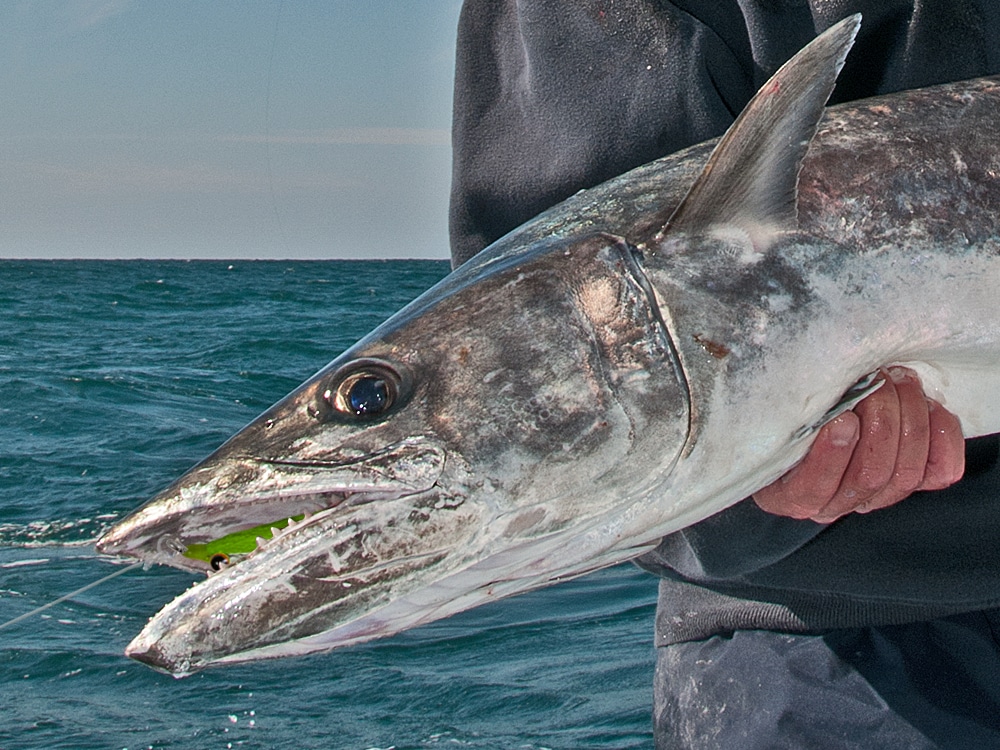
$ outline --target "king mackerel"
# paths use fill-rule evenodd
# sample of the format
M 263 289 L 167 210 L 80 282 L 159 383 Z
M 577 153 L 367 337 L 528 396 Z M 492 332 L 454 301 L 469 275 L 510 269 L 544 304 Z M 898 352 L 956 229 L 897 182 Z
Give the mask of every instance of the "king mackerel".
M 801 459 L 818 427 L 872 390 L 872 372 L 900 364 L 917 371 L 926 390 L 960 418 L 966 437 L 1000 431 L 1000 371 L 1000 321 L 995 314 L 1000 276 L 1000 80 L 988 78 L 901 93 L 824 109 L 861 20 L 853 15 L 817 37 L 768 80 L 723 138 L 653 162 L 563 202 L 499 240 L 356 344 L 100 539 L 100 551 L 210 574 L 162 609 L 128 647 L 127 654 L 162 670 L 182 675 L 211 664 L 319 651 L 384 636 L 494 600 L 633 558 L 655 546 L 662 536 L 704 519 L 773 481 Z

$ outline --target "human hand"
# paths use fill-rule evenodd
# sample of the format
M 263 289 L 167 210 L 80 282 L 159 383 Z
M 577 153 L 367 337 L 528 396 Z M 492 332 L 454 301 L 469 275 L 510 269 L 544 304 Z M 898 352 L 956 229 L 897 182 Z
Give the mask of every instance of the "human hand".
M 773 514 L 828 523 L 852 512 L 865 513 L 897 503 L 916 491 L 942 489 L 959 480 L 964 472 L 964 441 L 959 420 L 937 402 L 926 397 L 916 373 L 904 367 L 893 367 L 882 373 L 885 384 L 848 411 L 823 426 L 804 459 L 775 482 L 753 494 L 754 500 L 760 508 Z

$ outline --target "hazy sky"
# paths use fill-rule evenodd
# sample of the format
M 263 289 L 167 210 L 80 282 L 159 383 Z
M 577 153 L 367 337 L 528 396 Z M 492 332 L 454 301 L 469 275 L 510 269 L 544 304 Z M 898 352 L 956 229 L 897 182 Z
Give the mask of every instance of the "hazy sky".
M 0 257 L 295 257 L 300 258 L 447 257 L 447 199 L 450 165 L 449 132 L 455 37 L 459 0 L 3 0 L 0 13 Z

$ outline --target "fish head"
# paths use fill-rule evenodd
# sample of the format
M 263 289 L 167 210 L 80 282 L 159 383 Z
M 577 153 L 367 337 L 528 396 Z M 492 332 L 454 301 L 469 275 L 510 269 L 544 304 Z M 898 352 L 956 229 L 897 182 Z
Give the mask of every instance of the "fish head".
M 618 237 L 596 234 L 580 239 L 550 239 L 515 253 L 482 256 L 459 269 L 292 392 L 160 494 L 108 531 L 98 544 L 101 551 L 211 574 L 161 610 L 128 648 L 129 655 L 172 673 L 185 673 L 213 663 L 322 650 L 383 636 L 495 599 L 632 557 L 642 551 L 633 535 L 622 535 L 623 508 L 635 506 L 681 454 L 689 432 L 690 408 L 687 384 L 634 248 Z

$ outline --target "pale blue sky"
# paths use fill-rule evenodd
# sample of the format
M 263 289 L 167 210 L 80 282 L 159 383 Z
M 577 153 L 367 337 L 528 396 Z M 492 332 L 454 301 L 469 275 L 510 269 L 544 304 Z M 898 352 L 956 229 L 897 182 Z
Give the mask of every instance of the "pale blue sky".
M 0 257 L 316 258 L 447 257 L 447 197 L 450 167 L 449 130 L 458 0 L 7 0 L 0 10 Z

